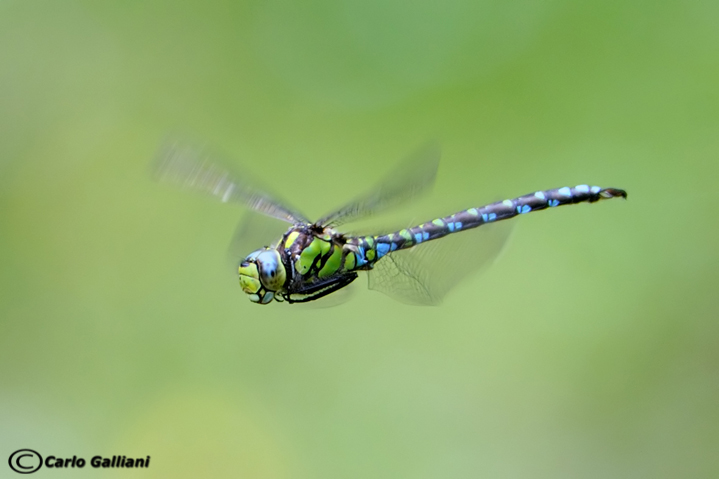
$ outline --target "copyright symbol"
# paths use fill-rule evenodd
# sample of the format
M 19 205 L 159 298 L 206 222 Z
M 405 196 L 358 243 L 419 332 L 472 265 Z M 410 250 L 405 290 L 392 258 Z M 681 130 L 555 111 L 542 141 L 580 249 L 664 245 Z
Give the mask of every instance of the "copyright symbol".
M 26 474 L 33 473 L 40 469 L 42 465 L 42 456 L 36 451 L 29 449 L 21 449 L 11 454 L 9 461 L 10 468 L 16 472 L 22 474 Z

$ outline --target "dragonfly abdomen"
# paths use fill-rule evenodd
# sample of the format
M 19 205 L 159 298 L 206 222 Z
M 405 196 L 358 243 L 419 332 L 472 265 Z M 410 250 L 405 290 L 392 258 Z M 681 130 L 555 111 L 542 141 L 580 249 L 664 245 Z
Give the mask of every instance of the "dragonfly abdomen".
M 376 251 L 376 257 L 368 261 L 375 261 L 386 254 L 396 250 L 409 248 L 427 241 L 437 239 L 458 232 L 498 221 L 509 219 L 519 215 L 554 207 L 585 202 L 591 203 L 604 199 L 627 196 L 624 190 L 612 188 L 601 188 L 597 186 L 579 185 L 574 188 L 568 187 L 539 191 L 512 199 L 502 201 L 476 208 L 471 208 L 409 228 L 385 235 L 370 237 L 373 244 L 364 244 Z

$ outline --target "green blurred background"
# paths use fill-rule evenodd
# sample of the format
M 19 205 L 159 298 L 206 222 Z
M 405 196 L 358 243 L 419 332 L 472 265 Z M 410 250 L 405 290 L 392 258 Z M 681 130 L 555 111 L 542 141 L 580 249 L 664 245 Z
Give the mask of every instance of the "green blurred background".
M 577 2 L 520 0 L 368 1 L 64 2 L 1 0 L 0 9 L 0 456 L 28 446 L 45 455 L 152 455 L 151 467 L 143 471 L 39 471 L 49 477 L 448 478 L 715 477 L 719 475 L 719 317 L 716 193 L 719 175 L 719 3 L 710 0 Z M 501 258 L 488 270 L 460 284 L 440 307 L 410 307 L 361 286 L 351 301 L 331 309 L 296 308 L 282 303 L 263 308 L 247 301 L 224 257 L 242 209 L 151 182 L 147 167 L 165 135 L 179 130 L 223 150 L 314 218 L 367 188 L 397 160 L 432 138 L 441 140 L 444 151 L 430 213 L 444 213 L 540 189 L 585 183 L 627 188 L 630 200 L 578 206 L 521 217 Z

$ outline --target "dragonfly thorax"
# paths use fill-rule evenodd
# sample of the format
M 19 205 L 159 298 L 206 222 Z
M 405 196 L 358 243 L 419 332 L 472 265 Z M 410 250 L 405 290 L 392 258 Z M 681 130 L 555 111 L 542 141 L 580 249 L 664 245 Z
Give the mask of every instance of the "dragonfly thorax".
M 276 292 L 282 288 L 286 279 L 286 273 L 279 254 L 276 250 L 268 248 L 264 248 L 255 251 L 246 257 L 238 269 L 240 285 L 242 289 L 249 297 L 251 301 L 262 304 L 267 304 L 273 300 Z

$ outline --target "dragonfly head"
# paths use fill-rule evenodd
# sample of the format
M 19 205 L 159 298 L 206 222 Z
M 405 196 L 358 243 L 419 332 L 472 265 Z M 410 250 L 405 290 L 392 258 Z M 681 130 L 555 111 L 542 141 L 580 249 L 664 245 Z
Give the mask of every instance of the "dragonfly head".
M 252 253 L 246 257 L 239 267 L 239 279 L 242 290 L 247 294 L 252 302 L 263 304 L 269 304 L 274 298 L 275 293 L 283 287 L 286 279 L 286 273 L 279 254 L 276 250 L 268 248 L 263 248 Z

